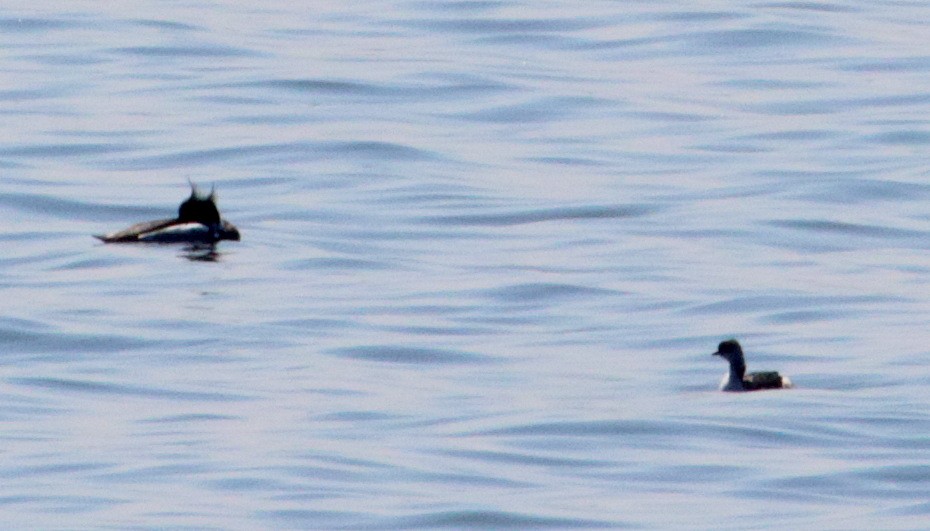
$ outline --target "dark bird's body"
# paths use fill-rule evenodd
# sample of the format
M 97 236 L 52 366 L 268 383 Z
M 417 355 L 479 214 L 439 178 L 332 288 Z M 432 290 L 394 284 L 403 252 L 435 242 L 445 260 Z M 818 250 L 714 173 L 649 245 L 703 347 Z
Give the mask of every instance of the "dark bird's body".
M 720 343 L 717 352 L 713 353 L 727 360 L 730 365 L 730 370 L 721 383 L 720 390 L 725 391 L 752 391 L 770 389 L 790 388 L 792 385 L 789 379 L 774 371 L 746 373 L 746 366 L 742 349 L 739 343 L 734 338 Z
M 94 235 L 106 243 L 189 243 L 212 244 L 222 240 L 240 240 L 240 234 L 234 225 L 222 219 L 215 202 L 215 194 L 212 190 L 208 196 L 199 195 L 196 187 L 192 184 L 191 196 L 180 205 L 177 218 L 157 220 L 139 223 L 120 231 L 104 235 Z

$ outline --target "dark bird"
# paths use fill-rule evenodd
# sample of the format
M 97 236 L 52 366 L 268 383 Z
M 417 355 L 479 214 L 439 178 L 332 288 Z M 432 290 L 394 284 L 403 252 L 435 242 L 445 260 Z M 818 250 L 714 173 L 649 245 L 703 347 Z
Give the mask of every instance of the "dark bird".
M 791 388 L 792 384 L 788 378 L 776 372 L 762 372 L 746 373 L 746 366 L 742 349 L 739 343 L 733 338 L 720 343 L 717 351 L 712 353 L 727 360 L 730 365 L 729 371 L 722 381 L 720 387 L 720 391 L 751 391 L 769 389 Z
M 180 204 L 177 218 L 165 219 L 139 223 L 120 231 L 104 235 L 94 235 L 105 243 L 129 243 L 140 242 L 213 244 L 220 240 L 240 240 L 240 234 L 235 226 L 221 218 L 216 203 L 215 190 L 211 189 L 210 195 L 204 196 L 200 194 L 195 185 L 191 182 L 191 196 Z

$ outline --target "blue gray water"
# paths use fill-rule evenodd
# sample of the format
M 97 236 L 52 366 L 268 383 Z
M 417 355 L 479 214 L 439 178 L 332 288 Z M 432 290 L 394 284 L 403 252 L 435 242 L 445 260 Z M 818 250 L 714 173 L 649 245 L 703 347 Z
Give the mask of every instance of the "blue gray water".
M 497 1 L 193 2 L 67 3 L 0 11 L 0 480 L 0 527 L 9 528 L 371 529 L 632 528 L 661 529 L 926 529 L 930 513 L 930 9 L 922 2 L 501 2 Z M 172 214 L 189 192 L 187 179 L 217 188 L 221 210 L 242 231 L 242 242 L 222 242 L 211 257 L 176 246 L 104 246 L 90 236 Z M 709 354 L 728 336 L 742 340 L 751 369 L 778 369 L 795 380 L 796 390 L 736 395 L 715 391 L 726 366 Z

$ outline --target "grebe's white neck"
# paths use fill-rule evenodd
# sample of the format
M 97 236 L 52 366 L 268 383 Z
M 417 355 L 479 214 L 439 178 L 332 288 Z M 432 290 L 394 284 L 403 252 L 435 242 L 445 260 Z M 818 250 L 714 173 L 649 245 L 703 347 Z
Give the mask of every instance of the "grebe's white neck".
M 723 341 L 719 346 L 718 350 L 715 354 L 727 360 L 729 364 L 729 371 L 721 382 L 720 390 L 725 391 L 742 391 L 746 389 L 743 382 L 746 369 L 743 353 L 740 344 L 734 340 Z
M 744 391 L 745 389 L 743 382 L 743 375 L 741 371 L 735 370 L 735 367 L 731 366 L 729 372 L 725 374 L 720 384 L 720 390 L 723 391 L 733 392 Z

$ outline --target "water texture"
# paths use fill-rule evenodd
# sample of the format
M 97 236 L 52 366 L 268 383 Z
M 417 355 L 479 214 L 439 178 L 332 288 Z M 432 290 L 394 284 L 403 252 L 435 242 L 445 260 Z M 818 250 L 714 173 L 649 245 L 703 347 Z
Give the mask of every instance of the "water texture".
M 930 180 L 930 9 L 922 3 L 497 1 L 193 2 L 7 4 L 0 12 L 0 522 L 6 529 L 926 529 L 930 516 Z M 91 236 L 172 214 L 189 192 L 188 180 L 216 188 L 221 211 L 242 233 L 242 242 L 222 242 L 212 253 L 180 246 L 103 245 Z M 781 370 L 798 386 L 790 391 L 730 395 L 716 390 L 725 366 L 709 354 L 728 336 L 742 340 L 751 369 Z

